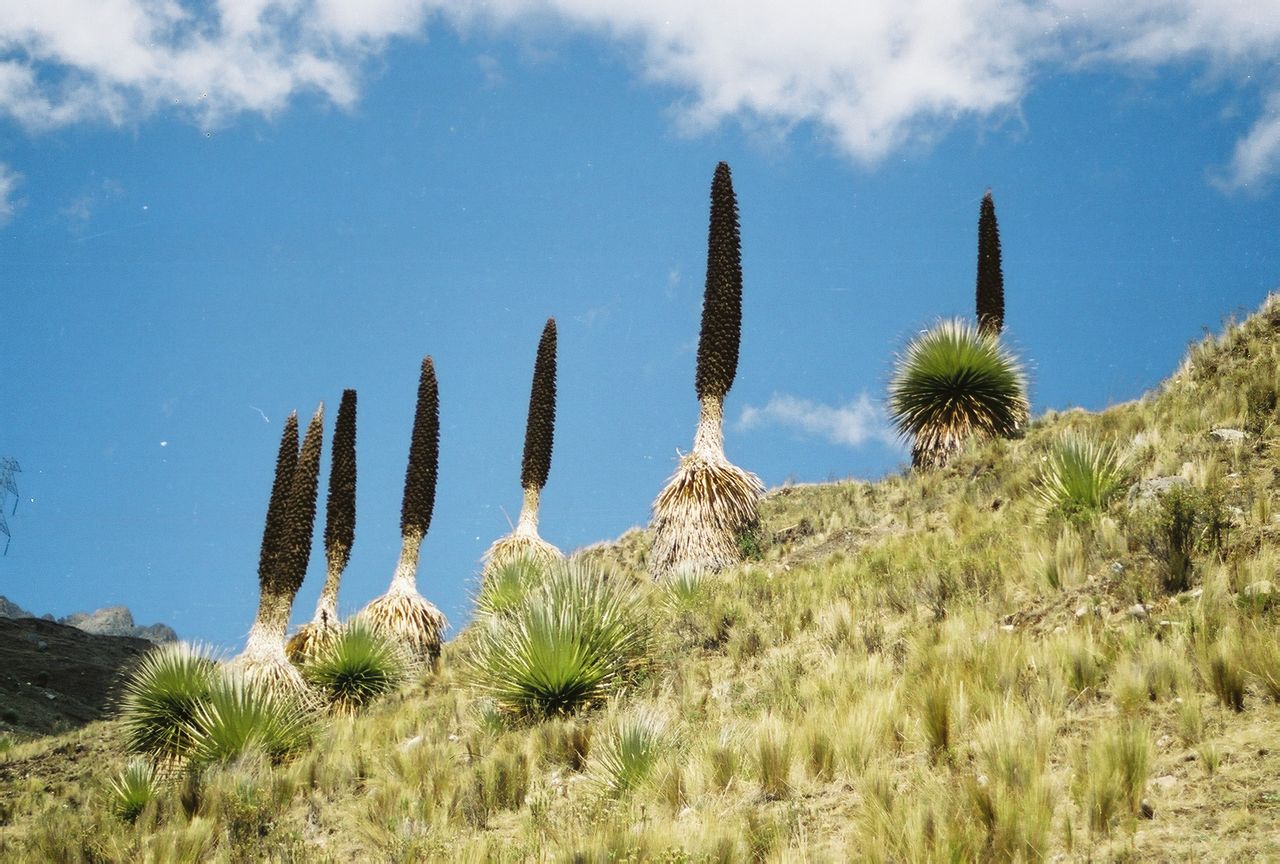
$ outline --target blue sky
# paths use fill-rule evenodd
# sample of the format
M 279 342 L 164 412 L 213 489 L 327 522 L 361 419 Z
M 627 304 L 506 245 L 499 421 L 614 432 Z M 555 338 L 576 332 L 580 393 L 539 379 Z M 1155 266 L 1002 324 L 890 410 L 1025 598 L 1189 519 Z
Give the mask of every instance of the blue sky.
M 212 6 L 141 1 L 0 3 L 0 280 L 5 348 L 0 453 L 22 463 L 9 554 L 0 559 L 0 593 L 40 614 L 127 603 L 141 622 L 166 621 L 184 636 L 235 648 L 253 621 L 262 522 L 283 417 L 327 403 L 326 450 L 342 388 L 359 390 L 357 532 L 339 604 L 352 612 L 386 588 L 399 550 L 399 507 L 420 357 L 434 355 L 441 390 L 441 470 L 435 519 L 424 547 L 418 587 L 460 625 L 481 553 L 518 513 L 520 452 L 534 350 L 545 317 L 559 319 L 559 424 L 541 521 L 543 536 L 569 551 L 637 526 L 694 432 L 693 366 L 702 292 L 709 181 L 719 159 L 732 165 L 741 214 L 745 287 L 742 361 L 728 404 L 727 455 L 768 483 L 879 476 L 903 464 L 880 411 L 894 352 L 937 317 L 971 313 L 979 199 L 993 188 L 1004 247 L 1008 336 L 1031 368 L 1033 409 L 1102 406 L 1137 397 L 1172 372 L 1189 341 L 1280 287 L 1280 10 L 1256 3 L 1143 0 L 1119 10 L 1092 0 L 866 3 L 847 13 L 820 4 L 551 2 L 441 5 L 401 0 L 362 4 L 228 0 Z M 294 619 L 309 619 L 323 574 L 322 523 Z

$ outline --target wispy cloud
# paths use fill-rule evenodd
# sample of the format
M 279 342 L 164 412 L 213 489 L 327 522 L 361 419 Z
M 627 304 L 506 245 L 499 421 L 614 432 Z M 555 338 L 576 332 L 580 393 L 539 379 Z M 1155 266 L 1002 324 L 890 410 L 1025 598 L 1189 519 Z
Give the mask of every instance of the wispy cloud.
M 851 158 L 872 165 L 905 144 L 929 143 L 965 117 L 989 124 L 1017 114 L 1019 103 L 1040 79 L 1102 66 L 1151 73 L 1173 64 L 1200 64 L 1236 87 L 1270 97 L 1272 106 L 1235 148 L 1224 186 L 1252 184 L 1280 172 L 1280 122 L 1273 107 L 1280 96 L 1280 15 L 1271 3 L 1248 0 L 897 0 L 864 0 L 858 3 L 800 0 L 785 4 L 762 0 L 648 0 L 361 0 L 222 0 L 208 4 L 174 0 L 0 0 L 0 113 L 35 131 L 86 120 L 125 123 L 159 110 L 184 112 L 200 123 L 216 124 L 239 112 L 276 113 L 300 92 L 319 93 L 340 107 L 358 99 L 363 67 L 394 38 L 422 38 L 433 19 L 462 29 L 527 30 L 535 41 L 549 21 L 610 40 L 631 55 L 642 76 L 685 93 L 676 101 L 679 123 L 694 133 L 730 120 L 764 133 L 784 134 L 806 125 Z
M 898 438 L 881 411 L 864 392 L 855 400 L 844 406 L 830 406 L 784 394 L 774 394 L 764 407 L 747 406 L 743 410 L 737 424 L 740 430 L 749 430 L 763 426 L 779 426 L 792 429 L 810 436 L 823 438 L 831 443 L 853 447 L 859 447 L 869 442 L 877 442 L 897 447 Z
M 16 211 L 17 203 L 14 197 L 15 190 L 21 179 L 21 175 L 15 172 L 6 164 L 0 162 L 0 228 L 8 223 Z

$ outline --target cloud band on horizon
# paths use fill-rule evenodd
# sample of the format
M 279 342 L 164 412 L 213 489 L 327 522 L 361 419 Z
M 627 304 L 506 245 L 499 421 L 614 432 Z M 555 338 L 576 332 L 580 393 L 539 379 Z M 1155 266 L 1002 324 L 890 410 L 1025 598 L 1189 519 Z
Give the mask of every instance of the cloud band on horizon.
M 1280 172 L 1280 12 L 1244 0 L 1042 0 L 877 0 L 845 5 L 805 0 L 786 5 L 718 0 L 695 4 L 666 0 L 637 4 L 616 0 L 503 0 L 450 3 L 433 0 L 222 0 L 206 7 L 169 0 L 52 0 L 38 4 L 0 0 L 0 113 L 35 134 L 82 121 L 128 124 L 158 111 L 178 111 L 205 125 L 219 125 L 244 112 L 272 115 L 299 93 L 317 93 L 343 109 L 357 102 L 364 66 L 395 38 L 422 38 L 432 20 L 444 19 L 463 32 L 479 26 L 499 33 L 551 20 L 625 46 L 647 80 L 691 94 L 678 104 L 679 124 L 695 134 L 730 120 L 785 130 L 808 124 L 845 156 L 872 166 L 902 146 L 935 140 L 961 119 L 989 120 L 1014 113 L 1040 77 L 1102 67 L 1143 72 L 1186 63 L 1242 90 L 1257 93 L 1265 108 L 1226 159 L 1219 185 L 1231 190 L 1261 183 Z

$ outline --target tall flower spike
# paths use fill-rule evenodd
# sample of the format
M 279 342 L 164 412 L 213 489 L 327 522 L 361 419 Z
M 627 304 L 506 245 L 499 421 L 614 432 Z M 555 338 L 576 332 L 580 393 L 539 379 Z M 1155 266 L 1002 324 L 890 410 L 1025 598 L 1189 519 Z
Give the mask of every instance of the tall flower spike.
M 432 359 L 428 356 L 422 360 L 413 428 L 402 503 L 401 529 L 403 537 L 412 534 L 424 537 L 429 528 L 433 511 L 438 470 L 439 420 L 438 387 Z
M 310 699 L 310 692 L 298 671 L 288 661 L 285 651 L 285 635 L 292 604 L 305 575 L 310 554 L 322 440 L 323 408 L 322 402 L 309 424 L 300 451 L 297 447 L 297 414 L 291 414 L 286 424 L 277 461 L 277 470 L 267 520 L 260 566 L 260 593 L 258 609 L 243 652 L 230 663 L 235 671 L 259 680 L 268 688 Z
M 536 488 L 540 490 L 545 487 L 549 473 L 553 447 L 556 411 L 557 335 L 555 318 L 547 318 L 538 346 L 531 389 L 522 462 L 521 485 L 524 489 Z
M 326 577 L 312 620 L 298 629 L 286 643 L 286 653 L 293 662 L 302 663 L 314 657 L 322 648 L 335 640 L 342 633 L 336 605 L 341 576 L 348 562 L 354 538 L 356 474 L 356 390 L 348 389 L 343 392 L 334 431 L 326 512 L 325 543 Z
M 284 550 L 277 592 L 288 597 L 290 604 L 304 580 L 310 557 L 315 517 L 323 430 L 323 402 L 309 422 L 292 480 L 287 515 L 287 544 Z
M 758 525 L 758 500 L 764 489 L 758 477 L 731 464 L 724 455 L 723 440 L 724 398 L 734 382 L 738 360 L 742 312 L 742 279 L 737 207 L 728 165 L 722 162 L 717 166 L 712 184 L 706 279 L 695 383 L 700 405 L 700 415 L 692 451 L 681 459 L 680 465 L 654 503 L 649 568 L 656 579 L 682 569 L 718 570 L 736 563 L 741 557 L 739 537 Z
M 521 483 L 524 495 L 518 524 L 511 533 L 495 541 L 485 553 L 483 558 L 485 575 L 518 559 L 527 559 L 536 564 L 550 563 L 564 558 L 559 549 L 542 539 L 537 532 L 541 490 L 545 485 L 549 474 L 553 445 L 556 408 L 556 363 L 557 335 L 555 319 L 549 318 L 544 327 L 538 346 L 531 389 L 522 462 Z
M 402 546 L 396 569 L 387 592 L 369 603 L 360 613 L 361 619 L 404 647 L 415 661 L 434 665 L 439 658 L 443 633 L 449 623 L 444 615 L 417 591 L 416 582 L 420 547 L 431 521 L 437 481 L 439 434 L 439 410 L 437 382 L 432 361 L 428 355 L 422 362 L 402 507 Z
M 282 434 L 277 457 L 275 473 L 267 511 L 260 554 L 259 571 L 260 590 L 272 584 L 280 568 L 280 552 L 285 547 L 286 515 L 294 472 L 299 458 L 299 438 L 296 411 L 288 416 Z
M 712 185 L 706 278 L 695 382 L 697 398 L 724 398 L 734 382 L 738 361 L 742 314 L 742 278 L 738 210 L 729 167 L 726 162 L 720 162 L 715 171 Z
M 998 336 L 1003 329 L 1004 315 L 1004 295 L 1000 239 L 992 194 L 989 189 L 982 199 L 978 229 L 978 252 L 976 294 L 976 310 L 980 333 Z

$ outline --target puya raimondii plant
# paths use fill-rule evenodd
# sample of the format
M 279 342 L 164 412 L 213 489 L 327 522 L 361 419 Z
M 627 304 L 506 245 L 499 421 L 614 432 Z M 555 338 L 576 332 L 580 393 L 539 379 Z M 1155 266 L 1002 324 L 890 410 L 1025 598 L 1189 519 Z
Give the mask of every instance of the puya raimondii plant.
M 692 451 L 682 457 L 678 468 L 653 504 L 652 530 L 653 541 L 649 559 L 650 573 L 657 579 L 684 567 L 718 570 L 739 562 L 742 553 L 737 539 L 758 524 L 758 501 L 764 490 L 759 478 L 730 463 L 724 454 L 723 433 L 724 400 L 734 381 L 738 362 L 742 319 L 742 279 L 738 211 L 729 166 L 721 161 L 712 181 L 707 269 L 695 382 L 701 412 Z

